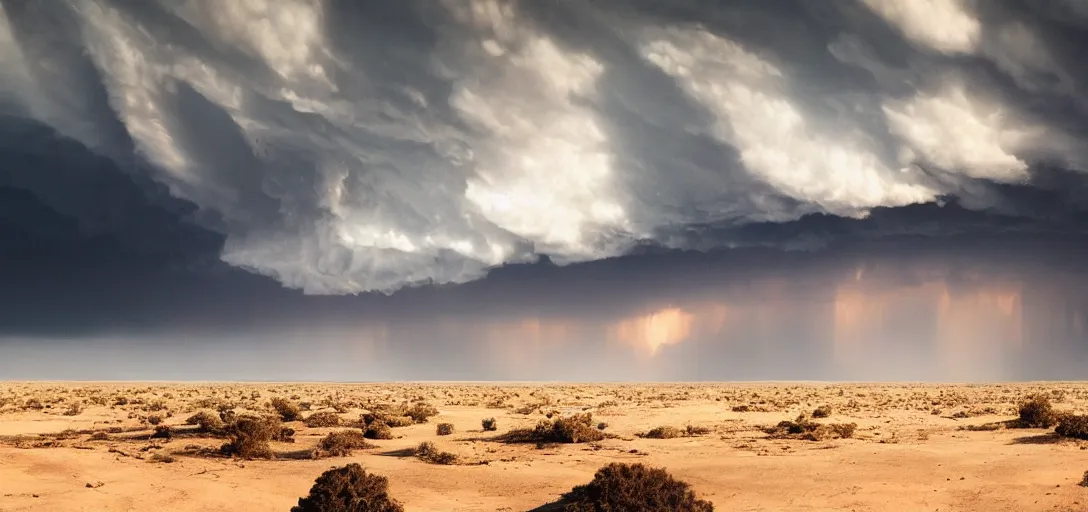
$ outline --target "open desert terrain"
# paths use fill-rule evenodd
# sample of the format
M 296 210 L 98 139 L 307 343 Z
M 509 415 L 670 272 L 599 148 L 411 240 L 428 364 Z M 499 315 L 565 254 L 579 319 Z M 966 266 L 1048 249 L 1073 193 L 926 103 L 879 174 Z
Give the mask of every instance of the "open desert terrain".
M 289 511 L 325 470 L 353 462 L 389 479 L 389 493 L 410 511 L 506 511 L 547 510 L 574 486 L 589 482 L 597 469 L 611 462 L 637 462 L 666 469 L 721 511 L 1088 511 L 1088 488 L 1080 485 L 1088 468 L 1088 441 L 1055 434 L 1053 428 L 1021 428 L 1016 422 L 1023 399 L 1043 395 L 1057 413 L 1088 413 L 1088 382 L 977 385 L 769 383 L 751 384 L 356 384 L 28 383 L 0 383 L 0 511 Z M 229 426 L 248 416 L 281 420 L 267 452 L 248 458 L 220 447 L 233 442 Z M 533 438 L 538 423 L 571 417 L 589 428 L 572 439 Z M 366 432 L 366 446 L 322 442 L 330 432 Z M 417 453 L 418 445 L 429 440 L 438 453 Z M 445 422 L 452 425 L 452 433 L 437 433 Z

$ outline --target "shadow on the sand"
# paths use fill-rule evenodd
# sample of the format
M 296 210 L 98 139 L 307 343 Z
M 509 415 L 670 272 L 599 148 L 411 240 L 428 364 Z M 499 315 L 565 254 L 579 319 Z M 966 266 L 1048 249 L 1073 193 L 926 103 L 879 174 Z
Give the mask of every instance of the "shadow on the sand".
M 416 453 L 415 449 L 411 448 L 405 448 L 403 449 L 395 450 L 377 453 L 377 455 L 393 457 L 413 457 Z
M 1051 433 L 1018 437 L 1013 439 L 1009 444 L 1056 444 L 1064 442 L 1066 440 L 1052 431 Z

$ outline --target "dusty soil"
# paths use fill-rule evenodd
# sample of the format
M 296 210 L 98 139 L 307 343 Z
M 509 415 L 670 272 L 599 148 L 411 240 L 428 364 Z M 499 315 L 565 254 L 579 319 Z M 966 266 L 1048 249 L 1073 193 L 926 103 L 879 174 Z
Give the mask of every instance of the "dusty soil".
M 1008 428 L 1004 421 L 1016 418 L 1018 401 L 1032 393 L 1046 393 L 1059 411 L 1088 413 L 1088 383 L 997 384 L 993 385 L 725 384 L 578 385 L 429 383 L 413 384 L 9 383 L 0 383 L 0 511 L 287 511 L 308 491 L 315 478 L 327 469 L 354 461 L 389 479 L 391 492 L 410 511 L 526 511 L 555 502 L 575 485 L 589 482 L 597 468 L 615 460 L 664 467 L 721 510 L 760 511 L 1088 511 L 1088 488 L 1078 485 L 1088 467 L 1088 442 L 1056 438 L 1052 430 Z M 338 427 L 306 427 L 302 420 L 284 423 L 297 431 L 293 443 L 272 442 L 275 460 L 245 460 L 217 454 L 224 440 L 185 424 L 188 417 L 200 410 L 274 414 L 268 403 L 275 396 L 303 405 L 302 418 L 319 411 L 334 411 L 345 423 Z M 439 414 L 422 423 L 392 429 L 394 439 L 372 441 L 376 446 L 345 457 L 313 458 L 312 450 L 329 431 L 358 429 L 360 415 L 382 405 L 423 400 L 437 407 Z M 597 442 L 564 444 L 508 444 L 499 439 L 513 428 L 532 427 L 549 413 L 554 417 L 589 411 L 610 437 Z M 765 428 L 830 405 L 831 415 L 811 421 L 857 425 L 850 439 L 821 429 L 818 435 L 769 434 Z M 413 455 L 413 447 L 426 440 L 460 457 L 453 465 L 430 464 Z M 659 425 L 678 427 L 683 435 L 669 440 L 640 437 Z M 171 438 L 148 438 L 157 419 L 174 430 Z M 442 421 L 455 424 L 453 435 L 437 436 L 435 426 Z M 481 419 L 495 417 L 498 430 L 482 431 Z M 707 433 L 686 434 L 687 426 L 708 428 Z

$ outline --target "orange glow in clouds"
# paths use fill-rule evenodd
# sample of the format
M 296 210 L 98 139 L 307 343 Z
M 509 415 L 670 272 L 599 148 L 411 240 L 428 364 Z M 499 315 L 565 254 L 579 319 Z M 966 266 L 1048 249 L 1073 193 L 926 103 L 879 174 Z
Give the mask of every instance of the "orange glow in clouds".
M 680 343 L 690 337 L 695 321 L 695 315 L 678 308 L 665 308 L 647 315 L 624 320 L 615 324 L 608 329 L 608 335 L 609 339 L 617 340 L 648 351 L 649 355 L 654 355 L 662 346 Z

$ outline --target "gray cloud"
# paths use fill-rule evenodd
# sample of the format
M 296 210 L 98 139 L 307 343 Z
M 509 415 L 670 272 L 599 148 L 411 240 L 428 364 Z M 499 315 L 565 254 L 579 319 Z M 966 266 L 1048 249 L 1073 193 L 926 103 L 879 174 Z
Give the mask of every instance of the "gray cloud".
M 1052 187 L 1056 180 L 1079 184 L 1064 196 L 1072 209 L 1083 206 L 1085 100 L 1081 65 L 1088 15 L 1077 1 L 1019 3 L 960 0 L 713 3 L 696 1 L 505 2 L 496 0 L 379 3 L 330 0 L 216 1 L 0 1 L 0 112 L 43 122 L 114 162 L 136 179 L 157 183 L 199 208 L 192 218 L 225 236 L 221 259 L 316 295 L 394 290 L 419 283 L 460 283 L 480 278 L 495 266 L 547 256 L 560 264 L 622 255 L 640 243 L 699 249 L 745 244 L 822 245 L 810 235 L 796 237 L 759 229 L 816 213 L 861 218 L 878 209 L 933 202 L 951 193 L 970 209 L 1029 215 L 1033 200 L 1010 196 L 1003 187 Z M 49 196 L 50 184 L 23 178 L 16 185 Z

